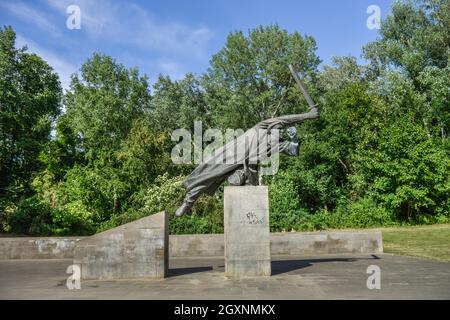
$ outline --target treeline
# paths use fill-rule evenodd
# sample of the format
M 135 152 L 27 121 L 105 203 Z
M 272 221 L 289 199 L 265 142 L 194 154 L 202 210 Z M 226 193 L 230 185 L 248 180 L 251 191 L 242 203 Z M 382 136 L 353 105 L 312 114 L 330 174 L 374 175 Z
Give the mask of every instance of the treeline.
M 202 75 L 187 74 L 180 82 L 160 75 L 151 89 L 146 76 L 141 76 L 137 68 L 127 69 L 111 57 L 96 53 L 73 75 L 69 91 L 63 94 L 57 74 L 39 57 L 15 46 L 15 32 L 8 26 L 0 30 L 0 231 L 22 234 L 56 235 L 69 234 L 91 234 L 163 210 L 173 213 L 183 198 L 182 180 L 195 165 L 174 165 L 169 156 L 174 145 L 169 136 L 177 128 L 193 129 L 194 121 L 202 121 L 204 128 L 249 128 L 259 121 L 279 115 L 306 112 L 306 103 L 295 85 L 287 67 L 291 63 L 299 71 L 314 99 L 320 103 L 321 119 L 298 126 L 298 135 L 301 145 L 301 157 L 281 157 L 279 174 L 263 179 L 270 188 L 271 231 L 380 226 L 384 225 L 450 222 L 450 143 L 448 137 L 450 125 L 449 85 L 450 81 L 450 0 L 396 1 L 390 15 L 383 21 L 378 40 L 364 46 L 363 53 L 368 63 L 360 66 L 354 57 L 335 57 L 331 66 L 320 68 L 314 38 L 280 29 L 277 25 L 259 27 L 248 32 L 230 32 L 223 48 L 211 58 L 208 70 Z M 200 198 L 189 216 L 170 220 L 171 233 L 215 233 L 223 230 L 221 191 L 214 196 Z

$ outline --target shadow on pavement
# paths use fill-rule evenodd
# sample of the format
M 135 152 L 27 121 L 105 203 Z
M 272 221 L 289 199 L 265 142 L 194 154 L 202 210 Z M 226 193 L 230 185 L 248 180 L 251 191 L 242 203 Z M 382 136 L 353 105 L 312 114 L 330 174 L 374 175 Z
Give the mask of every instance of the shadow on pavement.
M 195 267 L 183 268 L 169 269 L 168 276 L 169 277 L 173 277 L 180 276 L 184 275 L 197 273 L 209 271 L 213 270 L 213 267 L 211 266 L 207 266 L 209 267 Z
M 335 262 L 353 262 L 361 259 L 353 258 L 323 258 L 321 259 L 315 259 L 293 260 L 288 260 L 272 261 L 271 265 L 272 267 L 272 276 L 280 274 L 286 273 L 311 266 L 316 263 Z
M 360 257 L 356 258 L 329 258 L 307 259 L 283 260 L 272 260 L 271 264 L 272 272 L 272 276 L 281 274 L 305 268 L 317 263 L 338 262 L 354 262 L 360 260 L 366 260 L 381 259 L 375 255 L 371 255 L 371 257 L 364 258 Z M 223 271 L 223 260 L 220 266 L 213 263 L 209 266 L 193 267 L 173 268 L 169 269 L 169 277 L 173 277 L 185 275 L 210 271 L 214 270 L 214 269 L 218 270 Z
M 330 258 L 312 259 L 282 260 L 276 261 L 272 261 L 271 265 L 272 269 L 272 276 L 289 272 L 311 266 L 316 263 L 337 262 L 354 262 L 360 260 L 366 260 L 381 259 L 377 256 L 372 254 L 370 258 L 360 258 L 362 257 L 354 258 Z

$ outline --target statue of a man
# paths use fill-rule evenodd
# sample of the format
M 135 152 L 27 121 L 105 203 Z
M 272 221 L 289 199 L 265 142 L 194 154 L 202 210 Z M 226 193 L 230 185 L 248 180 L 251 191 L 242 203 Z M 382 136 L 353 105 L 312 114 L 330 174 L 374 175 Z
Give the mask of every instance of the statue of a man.
M 318 106 L 313 103 L 293 68 L 289 66 L 298 86 L 303 93 L 310 107 L 310 111 L 302 114 L 287 115 L 269 119 L 260 122 L 240 136 L 214 151 L 212 155 L 203 161 L 185 180 L 183 184 L 186 191 L 186 195 L 182 204 L 174 214 L 179 217 L 186 213 L 193 205 L 196 200 L 203 194 L 212 195 L 227 178 L 231 185 L 258 184 L 257 168 L 260 163 L 266 161 L 272 154 L 283 153 L 294 156 L 299 155 L 299 146 L 294 125 L 304 121 L 319 118 Z M 287 133 L 289 140 L 285 141 L 279 136 L 279 131 L 288 126 Z

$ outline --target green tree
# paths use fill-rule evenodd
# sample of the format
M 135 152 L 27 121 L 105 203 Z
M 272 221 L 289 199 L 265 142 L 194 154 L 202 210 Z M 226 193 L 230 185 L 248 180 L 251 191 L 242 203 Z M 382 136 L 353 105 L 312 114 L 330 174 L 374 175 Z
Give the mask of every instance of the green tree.
M 170 170 L 171 164 L 170 153 L 167 152 L 168 146 L 168 136 L 163 132 L 155 132 L 152 128 L 151 123 L 146 119 L 141 119 L 136 121 L 127 137 L 123 142 L 122 148 L 116 153 L 117 157 L 121 164 L 122 172 L 133 185 L 138 186 L 142 186 L 146 188 L 154 181 L 156 177 Z
M 323 70 L 319 76 L 318 87 L 325 93 L 337 92 L 344 89 L 348 86 L 357 83 L 363 82 L 365 78 L 364 74 L 366 69 L 358 64 L 356 58 L 351 56 L 347 56 L 345 57 L 332 57 L 332 65 L 324 65 Z
M 53 70 L 48 64 L 35 54 L 29 54 L 26 47 L 18 49 L 15 48 L 15 34 L 11 27 L 0 28 L 0 178 L 0 197 L 7 197 L 12 199 L 16 196 L 20 196 L 30 192 L 30 185 L 31 175 L 40 168 L 39 154 L 50 137 L 52 123 L 60 111 L 61 89 L 57 74 Z
M 434 216 L 450 216 L 449 196 L 450 192 L 450 159 L 448 152 L 442 144 L 431 139 L 423 127 L 415 123 L 411 115 L 406 115 L 400 118 L 393 119 L 383 127 L 376 145 L 372 148 L 358 149 L 357 154 L 357 163 L 359 179 L 368 185 L 368 194 L 396 214 L 399 219 L 408 221 L 424 219 L 423 223 L 435 221 Z
M 108 56 L 94 53 L 93 57 L 83 64 L 80 70 L 80 75 L 75 75 L 72 79 L 70 90 L 65 97 L 66 113 L 61 117 L 65 118 L 66 126 L 71 130 L 77 141 L 77 149 L 84 154 L 86 160 L 100 159 L 104 161 L 114 161 L 113 153 L 120 148 L 122 141 L 126 138 L 132 127 L 135 120 L 148 115 L 150 110 L 150 94 L 146 75 L 140 78 L 137 67 L 129 70 Z
M 57 232 L 65 232 L 82 228 L 88 231 L 115 216 L 130 209 L 132 195 L 151 183 L 165 168 L 169 161 L 163 152 L 166 143 L 165 137 L 152 130 L 152 123 L 150 119 L 150 94 L 146 76 L 140 77 L 137 69 L 127 69 L 110 57 L 96 54 L 80 67 L 80 74 L 72 77 L 71 89 L 64 98 L 66 112 L 58 118 L 56 137 L 41 156 L 47 168 L 39 173 L 33 181 L 40 200 L 55 209 L 53 221 L 63 228 Z M 84 218 L 86 225 L 79 224 Z
M 386 71 L 394 72 L 388 78 L 405 76 L 408 80 L 408 90 L 414 91 L 415 98 L 410 93 L 409 97 L 414 100 L 409 104 L 405 103 L 403 108 L 414 108 L 417 112 L 415 116 L 419 121 L 423 122 L 428 133 L 432 135 L 440 135 L 443 141 L 447 137 L 450 125 L 449 110 L 450 92 L 448 84 L 450 80 L 450 0 L 406 0 L 395 2 L 392 8 L 392 13 L 381 23 L 380 39 L 367 45 L 363 49 L 364 55 L 370 62 L 370 72 L 373 79 L 380 77 L 384 78 Z M 394 94 L 387 93 L 385 96 L 389 97 Z
M 322 210 L 334 210 L 342 197 L 352 197 L 353 191 L 353 186 L 349 185 L 349 178 L 355 173 L 354 162 L 354 151 L 360 146 L 370 147 L 378 139 L 377 132 L 382 124 L 383 106 L 375 96 L 369 94 L 367 83 L 352 83 L 340 91 L 331 91 L 325 94 L 321 110 L 321 117 L 319 121 L 300 126 L 299 135 L 301 144 L 300 151 L 300 157 L 282 157 L 280 172 L 272 179 L 275 185 L 281 184 L 292 185 L 297 195 L 299 206 L 312 213 Z M 364 195 L 365 189 L 355 197 Z
M 304 111 L 306 107 L 301 103 L 302 95 L 295 86 L 288 68 L 288 64 L 292 64 L 309 82 L 316 79 L 317 67 L 320 61 L 315 52 L 316 48 L 315 40 L 308 36 L 303 37 L 297 32 L 291 34 L 275 25 L 250 30 L 247 37 L 241 32 L 231 33 L 227 38 L 225 46 L 211 58 L 211 66 L 203 77 L 202 84 L 205 88 L 206 100 L 211 113 L 213 125 L 220 128 L 236 128 L 248 129 L 259 121 L 279 115 Z M 315 92 L 310 88 L 311 94 Z
M 154 92 L 151 103 L 152 109 L 152 117 L 154 121 L 156 131 L 161 132 L 165 132 L 169 137 L 174 129 L 184 128 L 188 130 L 193 130 L 194 121 L 202 121 L 206 126 L 210 124 L 209 111 L 204 96 L 204 91 L 200 84 L 199 80 L 192 74 L 188 73 L 181 81 L 173 81 L 167 76 L 160 76 L 154 85 Z

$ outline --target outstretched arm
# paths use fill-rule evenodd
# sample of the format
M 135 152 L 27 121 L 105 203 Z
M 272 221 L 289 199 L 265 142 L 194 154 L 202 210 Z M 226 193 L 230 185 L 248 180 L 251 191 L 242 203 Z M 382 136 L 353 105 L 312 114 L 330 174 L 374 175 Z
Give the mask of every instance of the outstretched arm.
M 263 121 L 258 124 L 261 128 L 273 128 L 277 127 L 279 128 L 289 126 L 293 126 L 306 120 L 311 120 L 320 118 L 319 112 L 317 107 L 315 105 L 310 111 L 306 113 L 298 114 L 286 115 L 274 118 L 268 119 Z
M 317 109 L 318 105 L 314 103 L 312 99 L 307 92 L 303 83 L 298 76 L 297 72 L 295 70 L 292 65 L 289 65 L 289 69 L 299 89 L 304 96 L 310 108 L 309 112 L 300 114 L 287 115 L 274 118 L 266 120 L 260 123 L 260 126 L 273 126 L 277 125 L 286 126 L 291 126 L 302 122 L 306 120 L 318 119 L 320 116 L 318 108 Z
M 306 120 L 318 119 L 320 116 L 317 107 L 313 107 L 310 111 L 306 113 L 289 115 L 282 116 L 275 118 L 275 119 L 279 121 L 285 125 L 294 125 L 298 123 L 300 123 Z
M 313 101 L 306 90 L 304 85 L 298 76 L 297 72 L 295 70 L 292 65 L 288 65 L 289 69 L 299 89 L 303 94 L 311 110 L 307 113 L 290 115 L 282 116 L 277 118 L 285 125 L 291 125 L 302 122 L 305 120 L 316 119 L 320 117 L 319 112 L 317 106 Z
M 291 121 L 292 124 L 304 121 L 305 120 L 315 119 L 319 118 L 319 111 L 317 108 L 317 104 L 315 104 L 309 95 L 303 83 L 298 76 L 297 72 L 290 63 L 289 69 L 300 91 L 302 92 L 309 107 L 309 112 L 307 113 L 297 114 L 285 116 L 280 117 L 281 120 L 287 121 Z

